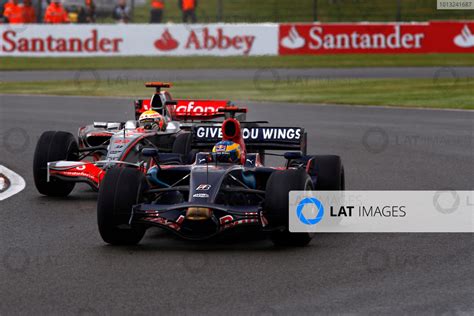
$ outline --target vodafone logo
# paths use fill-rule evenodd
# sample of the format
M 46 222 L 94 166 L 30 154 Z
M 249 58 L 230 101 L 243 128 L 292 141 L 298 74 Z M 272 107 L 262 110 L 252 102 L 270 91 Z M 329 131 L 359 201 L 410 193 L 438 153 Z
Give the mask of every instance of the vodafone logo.
M 174 38 L 173 37 L 168 29 L 166 29 L 162 34 L 160 39 L 156 40 L 154 44 L 157 49 L 163 51 L 168 51 L 176 49 L 179 45 L 179 42 Z
M 292 26 L 289 33 L 286 37 L 282 38 L 280 44 L 284 47 L 290 49 L 295 49 L 302 48 L 305 44 L 306 42 L 304 38 L 300 36 L 295 26 Z
M 474 36 L 468 26 L 469 25 L 464 25 L 463 30 L 462 28 L 461 34 L 457 35 L 454 39 L 454 43 L 459 47 L 463 48 L 467 48 L 474 47 Z
M 195 116 L 206 115 L 211 115 L 217 113 L 218 109 L 223 107 L 224 106 L 208 104 L 210 105 L 202 104 L 195 104 L 194 100 L 189 102 L 190 103 L 184 104 L 179 104 L 176 108 L 176 114 L 181 115 L 191 115 Z

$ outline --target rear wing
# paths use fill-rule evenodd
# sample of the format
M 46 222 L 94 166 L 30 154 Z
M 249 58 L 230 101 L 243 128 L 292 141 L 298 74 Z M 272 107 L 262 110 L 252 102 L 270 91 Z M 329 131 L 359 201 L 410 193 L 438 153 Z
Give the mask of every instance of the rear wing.
M 230 100 L 191 100 L 180 99 L 174 100 L 175 104 L 173 109 L 170 113 L 173 120 L 181 121 L 196 120 L 209 120 L 221 117 L 224 117 L 224 113 L 218 112 L 219 109 L 228 107 L 233 105 Z
M 168 82 L 146 82 L 145 85 L 145 87 L 150 88 L 155 88 L 156 93 L 159 93 L 161 90 L 161 88 L 171 88 L 172 86 L 172 84 Z
M 135 117 L 138 121 L 139 116 L 145 111 L 153 109 L 169 117 L 174 121 L 199 121 L 216 119 L 225 116 L 225 113 L 218 112 L 219 109 L 233 106 L 233 103 L 229 100 L 189 100 L 181 99 L 166 101 L 165 106 L 156 109 L 152 108 L 151 101 L 150 99 L 135 100 Z M 166 113 L 162 112 L 164 107 Z
M 135 118 L 137 121 L 142 113 L 151 109 L 151 100 L 149 99 L 140 99 L 134 101 L 135 114 Z
M 245 127 L 245 123 L 242 123 L 242 135 L 247 149 L 251 151 L 262 150 L 280 150 L 284 151 L 289 150 L 298 150 L 306 154 L 307 150 L 307 134 L 303 128 L 295 127 L 271 127 L 267 126 L 263 127 L 257 126 L 251 126 Z M 222 135 L 221 126 L 197 125 L 193 127 L 193 148 L 207 148 L 211 147 L 222 139 Z

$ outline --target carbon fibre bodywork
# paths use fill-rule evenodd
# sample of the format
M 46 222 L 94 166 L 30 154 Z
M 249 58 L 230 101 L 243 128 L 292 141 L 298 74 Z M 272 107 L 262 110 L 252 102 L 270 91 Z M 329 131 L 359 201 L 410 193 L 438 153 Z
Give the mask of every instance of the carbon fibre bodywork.
M 159 176 L 164 182 L 175 184 L 162 188 L 151 188 L 147 193 L 149 201 L 133 206 L 130 224 L 135 225 L 157 226 L 169 230 L 185 239 L 206 239 L 233 227 L 251 227 L 257 230 L 265 229 L 267 222 L 262 213 L 265 199 L 265 186 L 270 175 L 281 168 L 264 167 L 259 160 L 259 154 L 248 154 L 246 165 L 209 162 L 210 153 L 198 153 L 195 164 L 188 165 L 162 166 L 159 172 Z

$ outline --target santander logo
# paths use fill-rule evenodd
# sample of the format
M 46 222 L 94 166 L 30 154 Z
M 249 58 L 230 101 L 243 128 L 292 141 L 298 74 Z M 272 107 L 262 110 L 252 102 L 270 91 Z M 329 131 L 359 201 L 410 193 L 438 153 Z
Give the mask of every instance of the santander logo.
M 467 48 L 474 47 L 474 36 L 471 32 L 468 26 L 469 25 L 464 25 L 463 30 L 462 28 L 461 34 L 457 35 L 454 39 L 454 43 L 458 46 L 463 48 Z
M 282 38 L 281 43 L 282 46 L 289 49 L 297 49 L 302 48 L 305 44 L 306 42 L 304 38 L 300 36 L 295 26 L 292 26 L 287 37 Z
M 420 51 L 424 48 L 423 44 L 426 34 L 426 30 L 420 27 L 414 27 L 397 24 L 365 25 L 361 24 L 315 24 L 313 25 L 303 24 L 301 25 L 283 25 L 280 31 L 280 53 L 287 54 L 292 54 L 296 51 L 309 54 L 335 52 L 348 52 L 362 50 L 369 51 L 374 50 L 390 50 L 394 51 L 399 50 L 416 50 Z
M 168 29 L 165 29 L 160 39 L 156 40 L 154 44 L 157 49 L 164 51 L 168 51 L 176 49 L 179 45 L 179 42 L 174 38 L 172 36 Z

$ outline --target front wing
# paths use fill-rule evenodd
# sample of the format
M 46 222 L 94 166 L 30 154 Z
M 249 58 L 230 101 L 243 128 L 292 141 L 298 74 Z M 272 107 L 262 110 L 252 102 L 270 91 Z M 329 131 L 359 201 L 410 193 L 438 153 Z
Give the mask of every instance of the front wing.
M 255 226 L 262 229 L 268 224 L 262 213 L 261 208 L 257 206 L 236 206 L 238 207 L 218 205 L 206 203 L 199 204 L 186 202 L 184 203 L 168 205 L 154 204 L 139 204 L 133 207 L 130 224 L 144 224 L 161 227 L 171 231 L 184 238 L 191 239 L 206 239 L 231 228 L 238 226 Z M 210 215 L 207 219 L 197 220 L 190 220 L 187 211 L 191 208 L 202 208 L 210 210 Z

